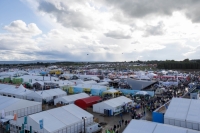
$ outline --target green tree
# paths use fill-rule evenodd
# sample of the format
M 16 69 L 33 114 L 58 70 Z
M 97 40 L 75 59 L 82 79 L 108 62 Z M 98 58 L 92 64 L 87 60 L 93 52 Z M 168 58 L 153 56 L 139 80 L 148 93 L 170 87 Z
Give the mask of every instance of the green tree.
M 188 57 L 187 59 L 184 59 L 183 62 L 189 62 L 189 61 Z

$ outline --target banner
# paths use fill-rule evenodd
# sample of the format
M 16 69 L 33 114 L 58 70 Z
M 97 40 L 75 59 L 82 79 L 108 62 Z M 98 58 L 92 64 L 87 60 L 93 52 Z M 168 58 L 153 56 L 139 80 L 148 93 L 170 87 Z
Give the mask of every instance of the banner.
M 41 129 L 43 129 L 43 119 L 41 120 L 39 120 L 40 128 Z
M 30 126 L 30 133 L 32 133 L 32 126 Z
M 25 116 L 24 119 L 24 124 L 27 124 L 27 116 Z
M 16 121 L 17 121 L 17 114 L 14 114 L 14 116 L 13 120 Z
M 7 124 L 6 127 L 6 131 L 9 131 L 10 129 L 10 124 Z

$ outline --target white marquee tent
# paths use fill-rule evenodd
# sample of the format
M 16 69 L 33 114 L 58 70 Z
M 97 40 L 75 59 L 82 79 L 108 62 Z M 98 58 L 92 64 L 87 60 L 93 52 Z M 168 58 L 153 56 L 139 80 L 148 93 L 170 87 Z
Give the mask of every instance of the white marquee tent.
M 83 122 L 82 117 L 86 117 L 86 125 L 93 123 L 93 115 L 84 110 L 73 104 L 69 104 L 71 105 L 64 106 L 46 111 L 38 113 L 31 115 L 28 116 L 27 120 L 28 126 L 27 124 L 28 130 L 31 124 L 32 127 L 32 129 L 34 132 L 53 133 L 78 133 L 82 131 L 83 127 Z M 17 122 L 13 121 L 11 121 L 12 128 L 10 129 L 15 132 L 16 132 L 15 128 L 14 126 L 16 125 L 21 126 L 24 120 L 25 119 L 18 119 Z M 44 122 L 43 126 L 45 128 L 41 130 L 40 128 L 39 121 L 42 120 L 42 118 Z
M 4 84 L 0 84 L 0 90 L 11 87 L 13 87 L 13 85 Z
M 89 95 L 85 93 L 81 93 L 77 94 L 71 95 L 61 97 L 54 99 L 54 105 L 58 104 L 56 103 L 61 103 L 62 102 L 64 104 L 70 104 L 74 103 L 77 99 L 81 99 L 84 98 L 89 97 Z
M 7 85 L 7 88 L 5 85 L 3 89 L 0 89 L 0 95 L 12 97 L 23 99 L 26 99 L 26 95 L 32 92 L 32 91 L 27 89 L 22 85 L 21 85 L 18 87 L 17 87 L 13 85 Z
M 40 91 L 32 91 L 32 93 L 27 94 L 27 98 L 28 100 L 32 100 L 42 102 L 42 100 L 46 100 L 46 102 L 47 102 L 56 98 L 66 96 L 66 92 L 58 88 L 57 89 L 53 89 Z
M 127 105 L 133 105 L 133 101 L 130 99 L 126 97 L 122 96 L 115 98 L 105 101 L 98 103 L 93 105 L 93 112 L 95 112 L 99 113 L 104 114 L 104 109 L 111 109 L 112 111 L 112 113 L 111 113 L 113 116 L 114 112 L 119 112 L 121 110 L 122 106 Z
M 200 100 L 189 99 L 177 98 L 173 98 L 171 101 L 169 106 L 164 116 L 164 123 L 166 124 L 173 125 L 181 127 L 183 127 L 191 129 L 198 130 L 200 131 Z
M 39 112 L 43 111 L 42 110 L 42 104 L 40 102 L 36 102 L 24 100 L 16 98 L 7 97 L 3 96 L 0 96 L 0 112 L 2 112 L 4 112 L 4 115 L 7 116 L 11 115 L 14 116 L 14 114 L 17 114 L 18 117 L 27 116 L 25 115 L 33 114 Z M 0 115 L 1 118 L 2 114 L 2 113 Z
M 127 127 L 126 128 L 123 132 L 124 133 L 200 133 L 197 131 L 188 129 L 180 127 L 173 126 L 169 125 L 156 123 L 142 120 L 131 120 Z

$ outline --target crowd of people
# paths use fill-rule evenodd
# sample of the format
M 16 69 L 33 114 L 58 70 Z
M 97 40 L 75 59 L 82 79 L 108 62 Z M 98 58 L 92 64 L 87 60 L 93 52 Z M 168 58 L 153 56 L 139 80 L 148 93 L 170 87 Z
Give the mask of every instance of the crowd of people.
M 167 87 L 162 87 L 166 90 L 161 94 L 157 95 L 154 95 L 153 97 L 146 95 L 134 95 L 136 96 L 130 95 L 130 97 L 136 104 L 127 111 L 129 114 L 131 118 L 129 120 L 125 120 L 121 119 L 118 124 L 114 124 L 113 127 L 114 128 L 108 129 L 106 131 L 106 133 L 118 133 L 122 126 L 127 126 L 129 122 L 132 119 L 140 119 L 145 116 L 145 115 L 147 111 L 151 113 L 152 112 L 163 105 L 167 108 L 168 105 L 166 104 L 174 97 L 182 97 L 186 95 L 188 91 L 186 88 L 187 88 L 189 83 L 194 82 L 198 85 L 200 79 L 198 75 L 196 76 L 191 76 L 190 80 L 183 80 L 179 82 L 178 86 L 176 86 L 172 85 Z M 156 89 L 155 87 L 154 90 L 158 89 L 158 85 Z
M 116 124 L 114 124 L 112 128 L 106 130 L 106 133 L 119 133 L 121 128 L 124 128 L 129 124 L 130 120 L 126 120 L 122 119 L 118 121 L 120 122 Z

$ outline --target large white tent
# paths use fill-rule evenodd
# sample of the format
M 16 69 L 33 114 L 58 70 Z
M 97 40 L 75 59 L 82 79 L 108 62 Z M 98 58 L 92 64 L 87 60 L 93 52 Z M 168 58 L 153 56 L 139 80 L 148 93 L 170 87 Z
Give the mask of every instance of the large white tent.
M 105 101 L 98 103 L 93 105 L 93 112 L 95 112 L 99 113 L 104 114 L 104 109 L 108 109 L 111 110 L 111 115 L 115 115 L 114 114 L 119 112 L 121 111 L 123 106 L 125 105 L 128 106 L 133 104 L 133 101 L 130 99 L 126 97 L 122 96 L 115 98 Z
M 127 127 L 126 128 L 123 132 L 124 133 L 200 133 L 197 131 L 188 129 L 180 127 L 173 126 L 169 125 L 156 123 L 142 120 L 131 120 Z
M 12 97 L 23 99 L 26 99 L 26 95 L 32 92 L 32 91 L 27 89 L 22 85 L 21 85 L 18 87 L 11 85 L 6 85 L 8 86 L 4 85 L 6 86 L 1 86 L 5 88 L 1 89 L 0 90 L 0 95 Z
M 53 89 L 40 91 L 34 91 L 31 93 L 27 94 L 27 98 L 28 100 L 32 100 L 42 102 L 42 100 L 46 100 L 46 102 L 47 102 L 56 98 L 66 96 L 66 92 L 58 88 L 57 89 Z
M 19 78 L 22 78 L 24 82 L 34 83 L 38 81 L 44 81 L 42 82 L 49 81 L 56 81 L 59 79 L 55 77 L 45 76 L 44 77 L 42 76 L 28 75 L 24 75 Z
M 77 99 L 81 99 L 84 98 L 89 97 L 89 95 L 85 93 L 81 93 L 77 94 L 71 95 L 61 97 L 54 99 L 54 105 L 58 104 L 56 103 L 61 103 L 62 102 L 64 104 L 70 104 L 74 103 Z
M 32 114 L 39 112 L 43 111 L 42 110 L 42 104 L 40 102 L 36 102 L 24 100 L 16 98 L 6 97 L 4 96 L 0 96 L 0 112 L 3 112 L 4 112 L 4 115 L 7 116 L 17 114 L 18 117 L 22 117 L 27 115 Z M 0 115 L 0 117 L 2 117 L 2 113 Z
M 191 129 L 198 130 L 200 131 L 200 100 L 189 99 L 177 98 L 173 98 L 171 101 L 169 106 L 164 116 L 164 123 L 166 124 L 173 125 L 181 127 L 183 127 Z
M 73 104 L 69 104 L 71 105 L 64 106 L 46 111 L 38 113 L 31 115 L 28 116 L 27 121 L 27 130 L 29 130 L 30 125 L 32 126 L 32 130 L 35 132 L 52 133 L 78 133 L 82 131 L 84 125 L 82 117 L 86 117 L 85 123 L 86 121 L 86 126 L 89 124 L 93 123 L 93 115 L 84 110 Z M 24 119 L 18 119 L 17 122 L 13 121 L 11 121 L 12 128 L 10 129 L 15 132 L 16 132 L 15 126 L 21 126 L 24 121 Z M 39 121 L 42 120 L 43 120 L 44 124 L 43 125 L 43 129 L 40 129 Z
M 0 90 L 11 87 L 13 87 L 13 85 L 4 84 L 0 84 Z

